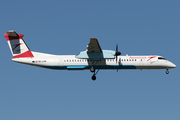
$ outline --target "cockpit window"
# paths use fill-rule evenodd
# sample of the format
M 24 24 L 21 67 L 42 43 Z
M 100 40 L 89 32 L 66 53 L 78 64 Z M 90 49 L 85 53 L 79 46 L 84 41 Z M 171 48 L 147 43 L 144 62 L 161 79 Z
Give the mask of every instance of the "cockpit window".
M 166 59 L 162 57 L 158 57 L 159 60 L 166 60 Z

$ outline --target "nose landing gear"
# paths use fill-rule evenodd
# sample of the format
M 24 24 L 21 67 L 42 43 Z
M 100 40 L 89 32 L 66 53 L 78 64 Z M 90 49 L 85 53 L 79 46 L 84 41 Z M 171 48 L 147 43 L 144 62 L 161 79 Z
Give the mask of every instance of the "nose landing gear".
M 167 68 L 166 73 L 167 74 L 169 74 L 169 70 Z

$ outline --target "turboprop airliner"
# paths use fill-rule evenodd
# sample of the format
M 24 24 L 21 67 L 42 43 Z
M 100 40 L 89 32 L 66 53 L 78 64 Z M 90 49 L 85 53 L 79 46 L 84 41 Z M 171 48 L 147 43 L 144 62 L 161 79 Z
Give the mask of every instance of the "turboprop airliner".
M 96 75 L 100 69 L 117 69 L 115 70 L 124 69 L 141 69 L 139 70 L 146 69 L 166 69 L 166 74 L 168 74 L 170 68 L 176 68 L 176 65 L 171 62 L 167 60 L 163 57 L 158 55 L 154 55 L 132 56 L 127 55 L 123 56 L 119 56 L 122 54 L 118 50 L 118 46 L 116 43 L 116 49 L 115 51 L 111 50 L 102 50 L 100 45 L 97 39 L 95 38 L 90 38 L 90 42 L 87 46 L 87 50 L 85 51 L 81 51 L 79 54 L 75 55 L 55 55 L 31 51 L 26 44 L 23 39 L 22 39 L 24 35 L 22 34 L 18 34 L 14 31 L 7 31 L 7 34 L 4 34 L 4 37 L 6 37 L 9 46 L 13 57 L 12 61 L 25 64 L 46 68 L 60 70 L 89 70 L 93 73 L 92 78 L 92 80 L 96 80 Z

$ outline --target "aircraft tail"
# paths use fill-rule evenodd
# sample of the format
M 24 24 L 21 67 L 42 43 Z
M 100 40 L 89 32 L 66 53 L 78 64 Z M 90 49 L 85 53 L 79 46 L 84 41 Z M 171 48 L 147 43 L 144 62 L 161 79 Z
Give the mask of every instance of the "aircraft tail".
M 18 34 L 14 31 L 7 31 L 7 34 L 4 34 L 4 37 L 6 37 L 8 44 L 10 48 L 12 54 L 14 58 L 21 58 L 34 57 L 34 56 L 26 44 L 22 38 L 24 35 L 20 34 Z

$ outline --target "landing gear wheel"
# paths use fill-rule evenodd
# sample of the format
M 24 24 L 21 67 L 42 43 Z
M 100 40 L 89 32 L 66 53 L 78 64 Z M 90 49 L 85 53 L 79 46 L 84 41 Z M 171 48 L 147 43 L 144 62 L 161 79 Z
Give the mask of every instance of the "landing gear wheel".
M 167 74 L 169 74 L 169 70 L 167 68 L 166 73 Z
M 96 81 L 96 76 L 94 74 L 92 77 L 93 82 L 95 79 Z
M 90 68 L 91 73 L 92 72 L 95 72 L 95 70 L 93 66 Z

